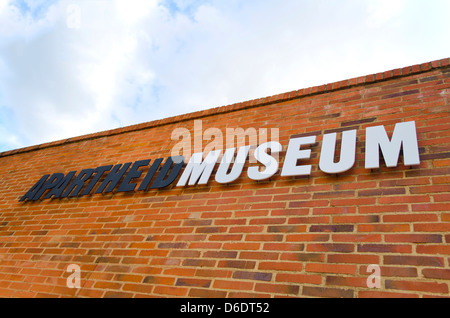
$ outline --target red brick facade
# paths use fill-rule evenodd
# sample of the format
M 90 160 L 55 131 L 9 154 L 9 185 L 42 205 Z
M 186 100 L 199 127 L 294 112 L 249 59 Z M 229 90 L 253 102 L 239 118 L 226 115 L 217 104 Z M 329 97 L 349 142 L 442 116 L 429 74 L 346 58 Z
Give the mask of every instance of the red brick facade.
M 450 58 L 431 62 L 315 87 L 128 127 L 2 153 L 0 159 L 0 297 L 346 297 L 449 297 L 450 276 Z M 266 181 L 252 181 L 244 173 L 251 164 L 247 162 L 240 178 L 232 183 L 223 185 L 214 181 L 214 173 L 207 185 L 175 187 L 175 183 L 166 188 L 124 193 L 93 194 L 80 197 L 22 202 L 18 201 L 44 174 L 61 173 L 147 159 L 167 158 L 176 143 L 170 137 L 175 128 L 193 129 L 194 119 L 201 119 L 203 130 L 214 127 L 225 133 L 226 128 L 278 128 L 281 146 L 280 168 L 290 137 L 317 136 L 317 142 L 311 146 L 311 158 L 303 161 L 313 166 L 310 177 L 282 177 L 279 172 Z M 364 169 L 365 128 L 382 124 L 390 136 L 396 123 L 415 121 L 421 162 L 419 166 L 405 166 L 400 158 L 398 166 L 393 168 Z M 356 162 L 352 169 L 338 175 L 324 174 L 318 167 L 322 136 L 330 132 L 340 132 L 357 128 Z M 68 288 L 69 264 L 79 265 L 81 288 Z M 370 264 L 379 265 L 381 288 L 369 288 L 368 279 L 373 272 L 367 270 Z

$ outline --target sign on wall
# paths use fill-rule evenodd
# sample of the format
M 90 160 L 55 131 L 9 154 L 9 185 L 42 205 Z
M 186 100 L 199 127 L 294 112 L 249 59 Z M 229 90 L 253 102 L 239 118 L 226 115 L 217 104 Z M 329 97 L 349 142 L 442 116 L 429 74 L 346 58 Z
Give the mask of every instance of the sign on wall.
M 220 161 L 215 177 L 215 181 L 222 184 L 231 183 L 241 176 L 244 166 L 249 157 L 250 145 L 237 148 L 227 148 L 222 155 L 222 150 L 214 150 L 207 153 L 200 152 L 194 153 L 186 165 L 184 156 L 172 156 L 167 158 L 159 171 L 164 158 L 159 158 L 153 161 L 148 159 L 114 165 L 107 165 L 78 171 L 71 171 L 67 175 L 60 173 L 46 174 L 39 179 L 19 201 L 37 201 L 41 199 L 70 198 L 102 193 L 142 191 L 150 189 L 160 189 L 171 185 L 177 178 L 181 174 L 176 186 L 181 187 L 207 184 L 216 165 Z M 387 167 L 397 167 L 401 149 L 403 151 L 404 166 L 420 165 L 419 152 L 415 121 L 410 121 L 396 124 L 390 140 L 383 125 L 366 128 L 365 153 L 365 169 L 380 168 L 380 151 L 383 157 Z M 335 156 L 337 133 L 324 134 L 320 153 L 319 168 L 323 173 L 332 174 L 344 173 L 354 166 L 356 153 L 357 130 L 349 130 L 342 133 L 341 148 L 339 161 L 335 163 Z M 281 176 L 286 177 L 311 175 L 312 165 L 307 163 L 311 156 L 311 149 L 303 149 L 316 142 L 316 136 L 291 138 L 287 147 L 285 159 L 281 169 Z M 247 167 L 247 177 L 252 180 L 265 180 L 276 174 L 281 166 L 275 155 L 282 151 L 282 146 L 277 140 L 261 143 L 254 151 L 254 157 L 259 164 Z M 136 180 L 142 176 L 144 167 L 149 167 L 142 181 L 137 185 Z

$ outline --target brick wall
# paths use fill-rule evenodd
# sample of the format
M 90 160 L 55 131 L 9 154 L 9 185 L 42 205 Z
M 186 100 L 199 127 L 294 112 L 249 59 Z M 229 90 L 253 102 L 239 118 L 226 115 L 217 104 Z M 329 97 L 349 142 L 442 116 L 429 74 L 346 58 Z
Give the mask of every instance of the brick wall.
M 450 58 L 362 77 L 128 127 L 2 153 L 0 159 L 0 297 L 353 297 L 448 297 L 450 284 Z M 20 202 L 20 198 L 45 174 L 62 173 L 105 165 L 168 157 L 175 142 L 169 139 L 174 128 L 193 129 L 194 119 L 201 119 L 203 130 L 216 126 L 225 134 L 226 128 L 279 128 L 279 141 L 284 146 L 279 160 L 281 166 L 290 137 L 317 135 L 317 142 L 311 148 L 312 174 L 308 177 L 281 177 L 279 172 L 266 181 L 252 181 L 246 175 L 247 164 L 239 180 L 223 186 L 214 181 L 214 173 L 207 185 L 165 188 L 143 192 L 96 194 L 75 198 Z M 368 170 L 364 168 L 365 127 L 383 125 L 390 135 L 396 123 L 415 120 L 421 160 L 420 166 L 407 167 L 400 161 L 397 167 Z M 328 175 L 317 169 L 323 134 L 358 128 L 356 163 L 352 169 L 338 175 Z M 372 273 L 366 269 L 372 264 L 379 265 L 381 270 L 381 288 L 369 288 L 366 281 Z M 66 284 L 71 273 L 67 269 L 71 263 L 80 266 L 81 288 L 68 288 Z

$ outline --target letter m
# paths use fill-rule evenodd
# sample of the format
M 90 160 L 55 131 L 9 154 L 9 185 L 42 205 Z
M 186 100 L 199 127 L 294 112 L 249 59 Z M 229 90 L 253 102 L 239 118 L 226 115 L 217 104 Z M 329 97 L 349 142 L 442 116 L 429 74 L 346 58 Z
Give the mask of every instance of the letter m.
M 383 125 L 366 128 L 366 140 L 365 169 L 380 168 L 379 150 L 380 148 L 387 167 L 397 167 L 399 155 L 403 145 L 403 157 L 404 165 L 419 165 L 420 161 L 418 145 L 415 122 L 413 121 L 396 124 L 390 141 Z
M 210 152 L 202 163 L 203 153 L 197 153 L 193 154 L 188 163 L 184 171 L 177 184 L 177 187 L 181 186 L 185 186 L 189 179 L 189 185 L 195 185 L 198 180 L 198 184 L 207 184 L 216 163 L 221 153 L 221 150 L 216 150 Z

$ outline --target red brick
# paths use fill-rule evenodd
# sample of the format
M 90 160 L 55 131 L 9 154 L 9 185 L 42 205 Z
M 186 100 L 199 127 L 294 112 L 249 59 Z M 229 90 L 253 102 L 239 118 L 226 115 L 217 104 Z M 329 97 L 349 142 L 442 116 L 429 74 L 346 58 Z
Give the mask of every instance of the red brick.
M 401 256 L 385 255 L 384 258 L 384 264 L 399 265 L 406 265 L 425 266 L 444 267 L 444 259 L 440 257 L 422 256 L 407 256 L 403 255 Z
M 143 284 L 126 284 L 121 288 L 125 291 L 129 291 L 141 293 L 149 294 L 153 291 L 154 287 L 155 286 Z
M 423 292 L 424 291 L 438 293 L 449 293 L 448 285 L 444 283 L 428 282 L 406 281 L 386 280 L 385 285 L 387 289 L 395 289 L 413 291 L 419 291 Z
M 326 260 L 330 263 L 346 263 L 367 264 L 379 264 L 380 260 L 380 257 L 376 255 L 358 254 L 329 254 Z
M 260 262 L 258 266 L 258 269 L 262 270 L 271 271 L 301 271 L 303 267 L 304 266 L 300 263 L 296 262 Z
M 215 280 L 213 287 L 219 289 L 241 290 L 252 290 L 255 283 L 251 282 L 235 281 L 236 280 L 229 281 L 219 280 Z
M 396 277 L 394 278 L 403 277 L 418 277 L 418 272 L 417 268 L 413 267 L 409 267 L 401 266 L 403 267 L 389 266 L 384 265 L 380 268 L 381 270 L 381 276 L 384 277 Z M 367 273 L 367 268 L 365 268 L 361 267 L 361 272 L 365 274 Z
M 436 234 L 389 234 L 385 235 L 385 241 L 388 242 L 393 242 L 397 243 L 401 242 L 420 243 L 441 243 L 442 241 L 442 235 Z
M 311 243 L 307 245 L 307 251 L 312 252 L 338 252 L 349 253 L 354 251 L 356 247 L 352 244 L 336 243 Z
M 376 291 L 359 291 L 358 293 L 358 297 L 361 298 L 419 298 L 419 295 L 415 294 L 403 293 L 394 292 Z
M 187 288 L 176 287 L 168 286 L 155 286 L 154 289 L 154 293 L 158 295 L 173 296 L 186 297 L 189 289 Z
M 259 243 L 224 243 L 223 246 L 224 249 L 229 250 L 256 250 L 260 249 L 261 244 Z
M 302 284 L 317 284 L 317 285 L 321 284 L 322 280 L 322 276 L 321 275 L 299 274 L 290 274 L 280 273 L 276 275 L 276 281 L 282 282 L 286 282 Z
M 416 249 L 418 254 L 432 254 L 437 255 L 435 254 L 446 255 L 450 255 L 450 245 L 433 245 L 427 244 L 426 246 L 424 245 L 417 246 L 417 248 Z
M 178 278 L 176 281 L 175 285 L 178 286 L 184 286 L 199 287 L 208 288 L 211 284 L 211 280 L 204 279 L 184 278 Z
M 306 264 L 306 272 L 326 273 L 353 274 L 353 276 L 356 272 L 356 266 L 354 265 L 329 264 L 319 264 L 309 263 L 311 264 Z
M 410 253 L 412 252 L 412 248 L 410 245 L 390 244 L 362 244 L 358 246 L 358 252 L 387 253 Z
M 256 283 L 255 286 L 255 291 L 260 292 L 267 292 L 276 294 L 295 295 L 293 296 L 298 295 L 300 289 L 298 285 L 282 284 L 259 283 Z
M 442 269 L 430 268 L 426 268 L 422 270 L 422 272 L 423 276 L 427 278 L 441 279 L 450 280 L 450 269 Z
M 0 153 L 0 212 L 0 296 L 5 297 L 245 297 L 448 297 L 450 225 L 450 136 L 448 106 L 449 70 L 450 58 L 411 66 L 399 65 L 396 69 L 251 100 L 140 124 Z M 193 122 L 200 119 L 203 129 L 216 128 L 225 133 L 227 128 L 278 128 L 283 151 L 279 155 L 279 172 L 265 181 L 252 181 L 246 175 L 247 168 L 258 163 L 246 163 L 241 177 L 225 186 L 214 181 L 214 173 L 207 185 L 171 187 L 124 193 L 115 192 L 70 198 L 22 202 L 17 201 L 43 174 L 72 171 L 146 159 L 167 158 L 176 142 L 169 137 L 176 128 L 187 128 L 193 137 Z M 405 166 L 401 154 L 397 167 L 387 168 L 382 158 L 380 169 L 365 170 L 365 128 L 382 124 L 391 138 L 396 123 L 413 120 L 416 124 L 421 163 L 417 166 Z M 336 160 L 339 156 L 342 131 L 358 130 L 355 165 L 350 170 L 334 175 L 321 172 L 319 165 L 324 133 L 338 133 Z M 299 164 L 312 164 L 311 176 L 285 177 L 280 175 L 289 138 L 316 136 L 317 143 L 303 148 L 312 150 L 310 158 L 300 160 Z M 370 264 L 380 264 L 383 288 L 370 291 L 366 285 L 367 269 Z M 79 290 L 67 289 L 68 264 L 80 264 L 83 287 Z M 210 142 L 206 139 L 201 141 L 203 149 Z M 139 183 L 144 179 L 143 175 L 132 181 Z M 150 168 L 142 167 L 144 174 Z
M 404 214 L 388 215 L 384 215 L 383 217 L 383 221 L 386 222 L 423 222 L 425 221 L 430 222 L 434 222 L 438 221 L 438 216 L 435 214 L 423 214 L 415 213 L 413 214 Z
M 363 232 L 409 232 L 410 228 L 409 224 L 361 224 L 359 225 L 358 226 L 358 231 Z
M 417 232 L 450 232 L 450 223 L 418 223 L 414 224 L 414 230 Z
M 333 234 L 331 239 L 335 242 L 381 242 L 382 236 L 381 234 Z
M 302 295 L 307 296 L 319 297 L 332 298 L 351 298 L 355 297 L 355 293 L 353 290 L 349 289 L 330 288 L 320 287 L 305 286 L 302 291 Z
M 353 277 L 333 276 L 326 276 L 326 285 L 329 286 L 337 286 L 358 287 L 367 288 L 367 278 L 365 277 Z

